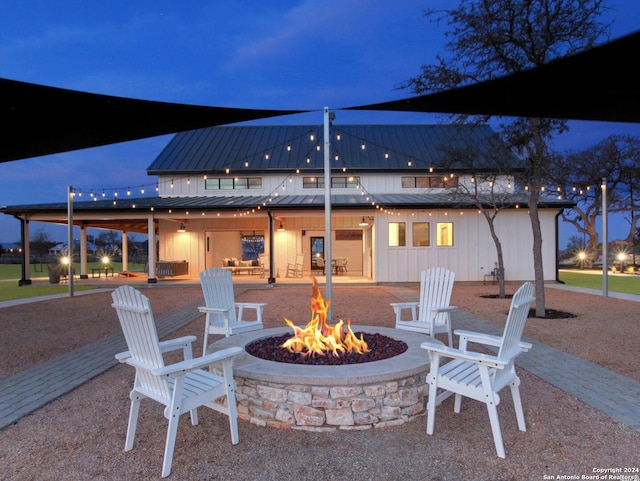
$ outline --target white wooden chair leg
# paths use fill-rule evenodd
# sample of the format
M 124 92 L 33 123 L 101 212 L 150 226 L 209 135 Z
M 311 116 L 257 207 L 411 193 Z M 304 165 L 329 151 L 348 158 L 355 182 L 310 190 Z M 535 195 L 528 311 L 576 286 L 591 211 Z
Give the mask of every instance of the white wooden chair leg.
M 134 440 L 137 427 L 137 422 L 139 413 L 139 409 L 142 396 L 132 391 L 130 395 L 131 401 L 128 425 L 125 444 L 125 451 L 130 451 L 133 447 Z
M 170 415 L 167 431 L 167 437 L 165 445 L 164 457 L 162 469 L 162 477 L 166 477 L 171 473 L 172 460 L 174 451 L 175 443 L 179 421 L 179 413 L 174 413 Z
M 493 435 L 496 450 L 498 457 L 505 458 L 506 456 L 504 448 L 496 405 L 492 402 L 488 402 L 486 403 Z
M 454 412 L 456 413 L 460 413 L 461 409 L 462 395 L 457 393 L 456 393 L 454 397 Z
M 206 350 L 208 346 L 208 342 L 209 324 L 210 318 L 209 320 L 209 315 L 208 312 L 205 316 L 205 326 L 203 344 L 203 356 L 206 355 Z
M 427 381 L 429 384 L 429 390 L 427 410 L 427 434 L 433 435 L 435 426 L 435 414 L 437 403 L 437 387 L 436 378 L 437 374 L 430 373 L 427 377 Z
M 519 390 L 519 377 L 510 385 L 513 401 L 514 407 L 518 424 L 519 430 L 524 432 L 526 430 L 526 426 L 522 404 L 520 395 Z
M 235 395 L 235 391 L 236 387 L 232 372 L 232 363 L 228 361 L 223 361 L 223 375 L 227 384 L 226 385 L 226 396 L 228 413 L 232 444 L 235 445 L 239 443 L 239 437 L 237 421 L 238 416 Z
M 505 453 L 497 409 L 500 399 L 499 395 L 493 392 L 491 382 L 489 371 L 487 366 L 479 366 L 480 375 L 482 382 L 482 388 L 484 392 L 485 401 L 489 417 L 497 455 L 502 458 L 505 458 Z
M 184 376 L 180 376 L 174 380 L 174 387 L 172 395 L 172 400 L 170 404 L 165 410 L 165 416 L 168 420 L 167 434 L 162 472 L 162 477 L 166 477 L 170 474 L 177 432 L 180 416 L 182 413 L 180 407 L 180 401 L 182 398 L 182 394 L 184 387 Z
M 194 426 L 198 425 L 199 421 L 197 408 L 191 410 L 190 413 L 191 424 Z

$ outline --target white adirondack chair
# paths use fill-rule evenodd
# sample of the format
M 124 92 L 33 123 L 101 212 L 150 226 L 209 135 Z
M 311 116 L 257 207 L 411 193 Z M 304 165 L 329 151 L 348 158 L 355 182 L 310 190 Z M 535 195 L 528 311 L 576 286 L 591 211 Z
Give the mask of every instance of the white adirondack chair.
M 133 446 L 140 404 L 147 397 L 165 406 L 164 416 L 168 419 L 168 425 L 162 470 L 163 478 L 170 474 L 176 437 L 180 415 L 190 411 L 192 425 L 198 425 L 197 407 L 206 406 L 228 416 L 232 445 L 239 442 L 235 393 L 236 388 L 232 370 L 232 358 L 243 350 L 238 347 L 229 348 L 197 359 L 192 358 L 192 343 L 197 337 L 190 336 L 159 342 L 157 331 L 149 299 L 131 286 L 122 286 L 112 293 L 113 302 L 112 306 L 116 309 L 129 350 L 116 355 L 117 359 L 134 367 L 136 371 L 134 386 L 130 394 L 131 404 L 124 451 L 132 450 Z M 184 361 L 165 366 L 163 353 L 183 349 Z M 216 374 L 203 369 L 215 363 L 222 365 L 221 374 Z
M 240 302 L 235 302 L 232 274 L 229 270 L 213 267 L 199 273 L 206 306 L 199 307 L 199 311 L 206 314 L 205 319 L 205 326 L 203 354 L 206 354 L 209 334 L 222 334 L 228 337 L 234 334 L 262 329 L 263 325 L 262 316 L 266 303 Z M 243 318 L 245 309 L 256 309 L 255 319 L 250 321 Z
M 287 266 L 286 277 L 303 277 L 304 258 L 304 254 L 297 254 L 295 263 L 288 263 Z
M 435 267 L 421 271 L 421 277 L 419 301 L 415 302 L 390 303 L 396 315 L 396 329 L 408 330 L 422 333 L 432 336 L 439 333 L 447 333 L 449 345 L 453 346 L 453 340 L 451 322 L 451 312 L 457 310 L 457 306 L 449 306 L 455 278 L 455 272 L 439 267 Z M 411 320 L 402 320 L 402 313 L 403 309 L 411 309 Z
M 454 412 L 459 413 L 461 408 L 461 397 L 465 396 L 486 403 L 498 457 L 505 458 L 505 453 L 497 410 L 500 400 L 498 392 L 508 385 L 511 391 L 517 420 L 520 431 L 526 431 L 524 415 L 519 390 L 520 380 L 515 371 L 514 361 L 517 356 L 532 347 L 530 343 L 522 342 L 521 338 L 531 304 L 535 299 L 533 295 L 533 285 L 527 282 L 520 287 L 513 297 L 502 337 L 456 329 L 455 334 L 460 336 L 459 350 L 447 347 L 437 341 L 421 342 L 421 347 L 429 351 L 430 359 L 430 371 L 426 378 L 429 388 L 427 411 L 427 433 L 432 435 L 434 431 L 436 406 L 449 396 L 455 393 Z M 497 355 L 489 355 L 469 351 L 467 345 L 472 342 L 499 348 Z M 442 364 L 447 358 L 452 360 Z

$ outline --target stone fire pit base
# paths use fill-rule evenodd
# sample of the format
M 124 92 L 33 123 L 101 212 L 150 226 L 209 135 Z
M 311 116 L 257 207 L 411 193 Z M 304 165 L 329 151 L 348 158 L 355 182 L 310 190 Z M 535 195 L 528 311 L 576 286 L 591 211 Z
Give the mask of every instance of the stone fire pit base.
M 364 326 L 352 326 L 353 331 L 379 333 L 405 342 L 408 346 L 407 352 L 389 359 L 359 364 L 335 366 L 315 366 L 288 364 L 260 359 L 245 352 L 235 357 L 233 367 L 237 388 L 236 394 L 239 418 L 261 426 L 322 432 L 340 430 L 368 429 L 374 427 L 397 426 L 424 414 L 428 388 L 425 383 L 429 367 L 429 359 L 426 351 L 420 348 L 420 343 L 430 338 L 422 334 L 387 328 Z M 291 333 L 291 328 L 283 327 L 262 330 L 236 335 L 217 341 L 207 349 L 211 352 L 234 346 L 244 347 L 257 339 Z

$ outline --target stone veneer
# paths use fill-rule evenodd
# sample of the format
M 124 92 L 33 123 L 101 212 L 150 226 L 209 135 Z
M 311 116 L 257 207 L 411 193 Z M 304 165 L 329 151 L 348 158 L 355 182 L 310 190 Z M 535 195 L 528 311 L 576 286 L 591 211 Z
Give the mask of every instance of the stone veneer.
M 365 429 L 399 425 L 424 414 L 428 388 L 425 383 L 429 367 L 429 359 L 426 351 L 420 348 L 420 343 L 430 338 L 421 334 L 394 329 L 366 326 L 352 326 L 354 331 L 375 332 L 403 341 L 409 346 L 405 353 L 386 360 L 342 366 L 313 366 L 289 364 L 259 359 L 245 352 L 235 357 L 233 368 L 237 387 L 236 394 L 239 418 L 260 426 L 321 432 L 325 431 Z M 232 336 L 216 342 L 209 347 L 210 351 L 236 346 L 244 347 L 251 342 L 261 338 L 281 335 L 292 331 L 287 327 L 250 332 Z

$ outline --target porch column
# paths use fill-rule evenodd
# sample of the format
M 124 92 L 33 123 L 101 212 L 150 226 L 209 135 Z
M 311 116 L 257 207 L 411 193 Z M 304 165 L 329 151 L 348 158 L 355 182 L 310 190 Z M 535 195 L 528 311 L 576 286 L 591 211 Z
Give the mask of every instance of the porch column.
M 156 242 L 155 225 L 154 219 L 152 214 L 148 219 L 148 283 L 157 283 L 157 280 L 155 276 Z
M 22 277 L 19 281 L 18 286 L 26 285 L 31 285 L 32 283 L 30 276 L 30 245 L 29 238 L 30 240 L 29 221 L 27 220 L 19 219 L 22 227 L 21 231 L 22 257 Z
M 80 228 L 80 262 L 81 264 L 80 279 L 88 279 L 87 268 L 88 245 L 87 244 L 87 233 L 86 226 L 82 225 Z
M 127 233 L 126 231 L 122 231 L 122 269 L 125 273 L 129 270 L 128 267 L 128 240 Z

